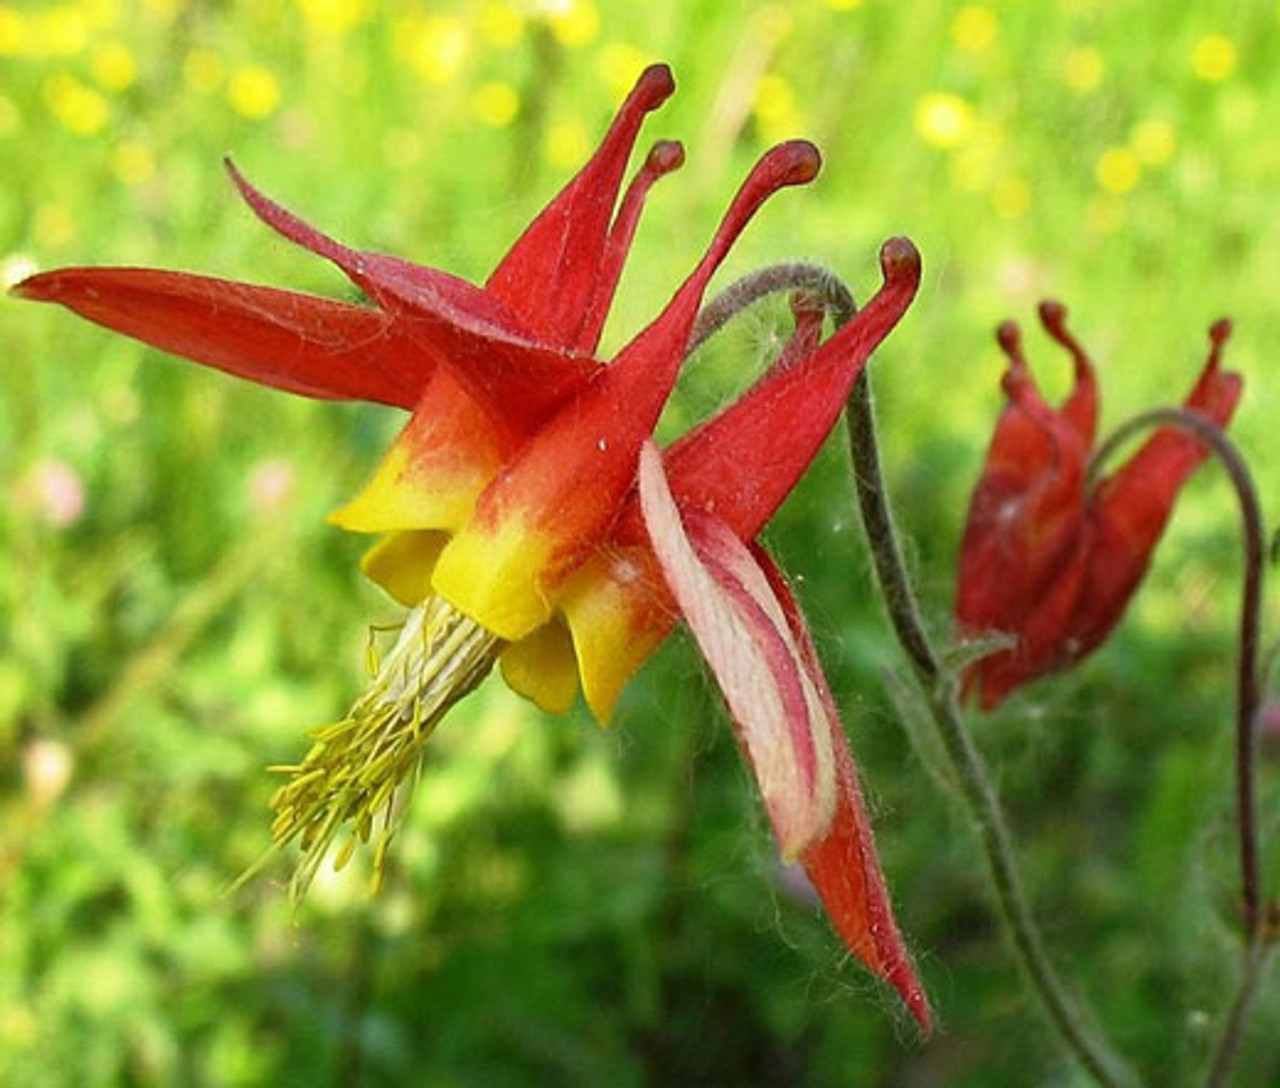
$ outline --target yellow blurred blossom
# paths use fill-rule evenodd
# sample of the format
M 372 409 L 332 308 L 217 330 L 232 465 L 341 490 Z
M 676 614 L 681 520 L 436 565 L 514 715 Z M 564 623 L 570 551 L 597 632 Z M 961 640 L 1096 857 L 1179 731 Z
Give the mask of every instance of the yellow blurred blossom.
M 524 17 L 509 2 L 489 2 L 483 7 L 479 22 L 480 34 L 487 44 L 500 48 L 511 48 L 520 42 L 524 33 Z
M 108 42 L 97 46 L 92 53 L 90 64 L 90 71 L 95 81 L 107 90 L 119 92 L 125 90 L 136 81 L 138 72 L 137 63 L 131 51 L 119 42 Z
M 89 40 L 89 28 L 84 13 L 72 6 L 66 5 L 44 10 L 32 16 L 28 24 L 28 39 L 34 50 L 47 55 L 69 56 L 81 52 Z
M 119 21 L 121 0 L 78 0 L 78 7 L 93 28 L 99 30 L 115 25 Z
M 167 22 L 175 18 L 178 13 L 181 0 L 143 0 L 143 6 L 153 15 L 162 21 Z
M 223 76 L 222 63 L 217 53 L 208 49 L 193 49 L 187 54 L 183 64 L 183 73 L 185 82 L 188 88 L 198 93 L 209 94 L 216 90 L 221 84 Z
M 546 4 L 547 18 L 554 35 L 564 46 L 575 47 L 587 45 L 598 35 L 600 27 L 599 15 L 591 0 L 557 0 Z
M 0 56 L 17 54 L 23 51 L 28 37 L 27 23 L 22 13 L 10 7 L 0 7 Z
M 0 95 L 0 138 L 8 136 L 17 130 L 20 120 L 20 113 L 16 104 L 9 98 Z
M 1095 48 L 1087 46 L 1070 48 L 1064 59 L 1062 72 L 1064 81 L 1070 89 L 1082 94 L 1096 89 L 1102 81 L 1105 71 L 1105 64 L 1102 54 Z
M 1032 194 L 1030 186 L 1024 178 L 1017 176 L 1008 176 L 1000 180 L 993 188 L 991 194 L 992 205 L 998 213 L 1007 218 L 1023 218 L 1029 211 L 1032 204 Z
M 650 62 L 650 56 L 636 46 L 621 42 L 612 42 L 602 47 L 597 62 L 597 69 L 616 101 L 621 101 L 631 89 L 640 73 Z
M 853 10 L 862 6 L 863 0 L 826 0 L 827 7 L 836 11 L 846 11 Z
M 1114 196 L 1096 198 L 1089 204 L 1087 216 L 1090 228 L 1098 233 L 1113 233 L 1123 226 L 1127 214 L 1124 199 Z
M 1130 145 L 1140 162 L 1146 166 L 1155 167 L 1167 164 L 1174 156 L 1177 143 L 1174 128 L 1170 122 L 1157 119 L 1151 119 L 1138 123 L 1131 132 Z
M 753 104 L 753 111 L 765 138 L 771 141 L 795 135 L 800 123 L 796 107 L 794 91 L 789 81 L 783 75 L 769 74 L 761 78 L 757 86 Z
M 914 115 L 915 128 L 924 141 L 934 147 L 949 149 L 957 147 L 967 139 L 973 129 L 974 117 L 972 106 L 963 97 L 947 92 L 932 92 L 921 97 L 917 102 Z
M 368 14 L 368 0 L 297 0 L 297 4 L 304 17 L 311 26 L 320 31 L 335 36 L 343 36 L 364 20 Z
M 40 246 L 48 248 L 60 247 L 71 241 L 76 236 L 76 226 L 70 210 L 66 205 L 58 203 L 44 203 L 36 208 L 33 219 L 33 235 Z
M 482 84 L 474 94 L 472 101 L 473 108 L 478 119 L 484 124 L 495 127 L 507 126 L 515 117 L 519 109 L 519 98 L 516 91 L 508 83 L 497 81 Z
M 1193 72 L 1199 79 L 1210 82 L 1220 82 L 1232 75 L 1237 65 L 1237 55 L 1235 47 L 1231 40 L 1219 34 L 1211 34 L 1202 37 L 1196 42 L 1192 50 L 1191 61 Z
M 401 22 L 396 38 L 400 54 L 420 78 L 428 82 L 444 84 L 455 78 L 466 59 L 469 45 L 466 26 L 456 17 L 442 15 L 407 19 Z
M 155 158 L 150 146 L 140 140 L 130 139 L 118 144 L 112 156 L 112 169 L 121 182 L 130 186 L 142 184 L 153 176 L 155 169 Z
M 565 119 L 550 126 L 546 141 L 546 154 L 551 165 L 559 169 L 568 169 L 580 165 L 585 160 L 591 149 L 590 139 L 583 125 L 575 119 Z
M 951 28 L 953 39 L 958 47 L 966 52 L 977 53 L 984 51 L 995 41 L 999 28 L 998 18 L 991 9 L 980 5 L 968 5 L 961 9 L 953 20 Z
M 280 96 L 277 81 L 270 71 L 259 65 L 250 65 L 237 69 L 230 77 L 227 88 L 228 99 L 235 110 L 244 116 L 253 119 L 262 119 L 273 113 L 279 104 Z
M 44 96 L 53 114 L 64 127 L 78 135 L 92 135 L 102 131 L 109 119 L 109 110 L 107 102 L 99 92 L 66 73 L 59 73 L 49 77 L 44 84 Z
M 1124 194 L 1134 189 L 1140 180 L 1142 167 L 1138 157 L 1132 149 L 1126 147 L 1110 148 L 1100 156 L 1095 167 L 1095 177 L 1100 187 L 1113 194 Z

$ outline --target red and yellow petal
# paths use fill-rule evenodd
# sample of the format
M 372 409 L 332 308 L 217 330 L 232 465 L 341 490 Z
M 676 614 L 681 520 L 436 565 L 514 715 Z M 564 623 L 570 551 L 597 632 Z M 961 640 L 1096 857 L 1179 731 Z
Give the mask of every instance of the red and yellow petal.
M 769 196 L 785 186 L 802 184 L 815 177 L 821 161 L 813 145 L 795 140 L 768 151 L 743 184 L 701 261 L 660 316 L 626 347 L 614 362 L 544 425 L 478 500 L 475 513 L 442 555 L 434 577 L 437 593 L 505 640 L 517 640 L 551 617 L 557 585 L 600 545 L 633 482 L 640 445 L 651 434 L 678 373 L 696 314 L 709 280 L 744 227 Z
M 518 440 L 466 392 L 445 366 L 436 370 L 412 416 L 359 495 L 329 516 L 331 523 L 355 532 L 382 532 L 413 529 L 458 529 L 471 516 L 477 497 L 498 472 Z
M 599 723 L 608 725 L 619 697 L 627 682 L 672 630 L 679 615 L 651 551 L 647 547 L 603 548 L 567 580 L 557 600 L 573 639 L 584 698 Z

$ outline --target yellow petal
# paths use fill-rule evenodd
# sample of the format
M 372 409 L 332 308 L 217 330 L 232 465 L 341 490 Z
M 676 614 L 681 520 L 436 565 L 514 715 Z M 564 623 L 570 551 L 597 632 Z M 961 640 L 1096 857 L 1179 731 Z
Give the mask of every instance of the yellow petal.
M 399 602 L 411 607 L 419 603 L 431 593 L 431 579 L 438 557 L 448 540 L 448 534 L 430 529 L 391 533 L 366 553 L 361 563 L 362 572 Z
M 598 553 L 567 581 L 557 601 L 567 620 L 573 640 L 585 700 L 599 722 L 607 725 L 623 688 L 642 663 L 656 650 L 674 625 L 677 616 L 649 551 L 636 548 Z
M 511 688 L 549 713 L 565 714 L 572 706 L 578 690 L 578 669 L 572 641 L 563 620 L 557 617 L 525 638 L 508 646 L 503 652 L 500 661 L 503 677 Z
M 443 365 L 435 369 L 414 413 L 364 488 L 352 501 L 329 516 L 330 522 L 353 532 L 381 532 L 411 529 L 456 529 L 466 522 L 481 491 L 499 470 L 508 440 L 486 411 L 477 404 Z
M 543 573 L 550 569 L 557 542 L 548 534 L 529 528 L 517 514 L 490 528 L 475 525 L 474 520 L 457 533 L 441 553 L 433 577 L 434 592 L 501 638 L 514 643 L 548 622 L 552 615 L 552 604 L 542 585 Z

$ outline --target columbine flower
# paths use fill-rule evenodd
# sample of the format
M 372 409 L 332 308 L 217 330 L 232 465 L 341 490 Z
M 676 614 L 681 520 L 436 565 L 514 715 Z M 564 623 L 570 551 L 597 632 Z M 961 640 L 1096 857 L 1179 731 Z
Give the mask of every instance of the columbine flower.
M 753 539 L 802 474 L 827 434 L 867 357 L 903 314 L 919 282 L 919 259 L 909 241 L 891 240 L 881 254 L 886 286 L 853 321 L 819 348 L 821 312 L 801 306 L 795 334 L 772 369 L 738 402 L 660 455 L 649 438 L 675 381 L 707 283 L 750 218 L 774 191 L 813 179 L 821 163 L 815 148 L 801 140 L 776 146 L 761 159 L 736 196 L 703 258 L 659 317 L 604 366 L 594 353 L 648 189 L 684 160 L 679 143 L 658 142 L 619 200 L 623 174 L 642 119 L 674 90 L 669 70 L 659 65 L 644 72 L 593 158 L 530 225 L 482 288 L 406 261 L 350 249 L 317 231 L 257 191 L 228 163 L 232 178 L 253 210 L 279 233 L 336 263 L 375 304 L 366 307 L 206 277 L 144 269 L 67 269 L 33 277 L 16 288 L 23 297 L 62 303 L 84 317 L 198 362 L 305 396 L 374 401 L 413 410 L 410 419 L 365 488 L 332 519 L 351 531 L 384 534 L 362 563 L 365 573 L 410 609 L 397 641 L 346 718 L 313 732 L 313 746 L 274 798 L 276 845 L 299 839 L 305 855 L 292 887 L 302 893 L 341 834 L 335 865 L 343 865 L 358 843 L 376 838 L 375 874 L 392 836 L 394 798 L 440 718 L 498 664 L 512 688 L 553 712 L 569 708 L 580 685 L 593 712 L 605 722 L 624 683 L 684 615 L 723 688 L 785 858 L 803 861 L 849 947 L 896 987 L 926 1028 L 929 1011 L 894 924 L 853 764 L 810 640 L 787 584 Z
M 1203 443 L 1174 427 L 1159 428 L 1126 464 L 1090 489 L 1086 476 L 1095 433 L 1098 399 L 1095 375 L 1087 354 L 1066 328 L 1066 309 L 1056 302 L 1044 302 L 1039 315 L 1049 335 L 1069 351 L 1075 363 L 1075 388 L 1058 411 L 1041 399 L 1023 355 L 1017 325 L 1006 321 L 996 335 L 1011 364 L 1002 381 L 1009 402 L 997 423 L 982 476 L 974 490 L 962 545 L 956 612 L 961 633 L 971 636 L 997 633 L 1015 636 L 1016 644 L 985 656 L 970 666 L 965 675 L 966 693 L 979 692 L 983 709 L 995 708 L 1013 689 L 1037 677 L 1069 667 L 1099 646 L 1119 621 L 1145 573 L 1153 551 L 1171 515 L 1180 488 L 1209 453 Z M 1243 389 L 1240 375 L 1220 370 L 1220 355 L 1232 329 L 1225 319 L 1211 327 L 1209 359 L 1185 404 L 1222 428 L 1228 424 Z

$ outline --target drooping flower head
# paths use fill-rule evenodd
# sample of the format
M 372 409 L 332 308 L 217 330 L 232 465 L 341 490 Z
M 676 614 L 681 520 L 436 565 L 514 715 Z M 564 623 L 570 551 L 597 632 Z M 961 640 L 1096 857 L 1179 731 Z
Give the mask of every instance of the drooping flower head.
M 293 886 L 301 894 L 333 845 L 340 866 L 359 843 L 376 839 L 376 873 L 393 833 L 393 800 L 440 718 L 499 663 L 509 685 L 550 711 L 567 710 L 580 686 L 594 714 L 607 721 L 622 686 L 683 615 L 723 688 L 783 854 L 805 863 L 849 948 L 896 987 L 926 1029 L 929 1012 L 893 920 L 851 757 L 798 608 L 782 576 L 753 539 L 817 453 L 866 359 L 906 310 L 919 282 L 919 258 L 909 241 L 894 239 L 882 251 L 883 288 L 854 320 L 820 346 L 821 311 L 801 306 L 795 335 L 776 364 L 741 400 L 660 454 L 650 435 L 675 383 L 708 282 L 752 217 L 777 190 L 811 181 L 821 162 L 812 144 L 794 140 L 767 151 L 744 181 L 701 258 L 662 312 L 606 364 L 595 351 L 646 198 L 654 183 L 684 162 L 679 143 L 657 142 L 623 192 L 624 172 L 643 119 L 675 89 L 665 65 L 642 74 L 594 156 L 535 219 L 480 288 L 444 272 L 342 245 L 264 195 L 228 162 L 232 180 L 253 211 L 281 235 L 336 264 L 371 301 L 364 306 L 202 276 L 146 269 L 74 268 L 34 276 L 15 289 L 23 297 L 60 303 L 91 320 L 200 363 L 305 396 L 373 401 L 411 410 L 410 418 L 363 490 L 332 517 L 342 528 L 381 537 L 364 559 L 364 572 L 410 609 L 398 639 L 366 692 L 343 719 L 313 732 L 313 744 L 274 799 L 276 844 L 299 840 L 305 855 Z
M 977 695 L 984 709 L 993 709 L 1017 687 L 1037 677 L 1067 668 L 1097 648 L 1116 626 L 1143 577 L 1182 486 L 1210 452 L 1200 440 L 1174 427 L 1159 428 L 1123 466 L 1091 488 L 1087 478 L 1098 413 L 1097 381 L 1088 356 L 1066 326 L 1066 307 L 1052 301 L 1041 304 L 1040 318 L 1048 334 L 1070 352 L 1075 366 L 1074 389 L 1058 410 L 1042 399 L 1023 354 L 1019 330 L 1013 322 L 1002 324 L 996 336 L 1010 363 L 1002 382 L 1008 402 L 996 426 L 983 471 L 972 495 L 961 551 L 956 610 L 959 630 L 965 636 L 1013 635 L 1016 643 L 973 662 L 964 676 L 966 694 Z M 1221 353 L 1232 329 L 1225 319 L 1211 327 L 1209 358 L 1185 405 L 1220 427 L 1228 425 L 1243 389 L 1240 375 L 1221 370 Z

